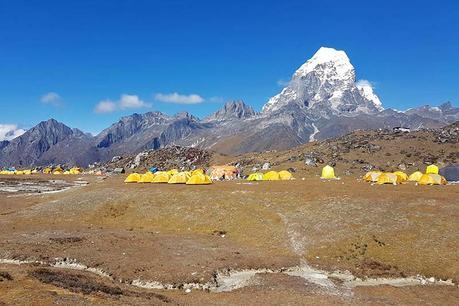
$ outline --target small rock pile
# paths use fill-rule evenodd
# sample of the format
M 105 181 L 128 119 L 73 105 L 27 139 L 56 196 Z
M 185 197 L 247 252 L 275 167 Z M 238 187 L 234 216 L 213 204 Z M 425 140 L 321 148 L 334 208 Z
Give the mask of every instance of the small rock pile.
M 435 141 L 438 143 L 459 143 L 459 121 L 455 123 L 447 126 L 439 130 L 434 131 L 435 135 Z
M 153 166 L 158 168 L 160 170 L 177 169 L 182 170 L 189 170 L 202 167 L 209 167 L 212 156 L 212 153 L 208 151 L 196 148 L 175 146 L 172 146 L 155 150 L 149 150 L 141 152 L 135 155 L 122 157 L 118 156 L 104 166 L 107 168 L 112 170 L 116 168 L 134 169 L 138 171 L 146 170 Z

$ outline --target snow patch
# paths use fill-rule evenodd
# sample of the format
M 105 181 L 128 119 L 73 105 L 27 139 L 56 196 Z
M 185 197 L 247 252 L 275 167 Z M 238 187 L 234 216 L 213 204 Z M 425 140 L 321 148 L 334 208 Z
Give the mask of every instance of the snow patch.
M 312 142 L 316 140 L 315 137 L 320 131 L 319 130 L 313 122 L 312 125 L 312 126 L 314 130 L 312 134 L 309 137 L 309 142 Z

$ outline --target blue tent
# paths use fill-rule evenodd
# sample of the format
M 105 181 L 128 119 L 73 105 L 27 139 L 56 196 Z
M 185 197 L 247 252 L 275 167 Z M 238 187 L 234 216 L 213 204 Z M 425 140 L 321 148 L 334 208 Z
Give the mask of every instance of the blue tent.
M 154 173 L 155 173 L 159 170 L 158 169 L 157 167 L 151 167 L 149 170 L 149 172 Z
M 457 165 L 453 165 L 442 168 L 439 172 L 442 176 L 444 176 L 447 181 L 452 182 L 458 182 L 459 180 L 459 164 L 455 164 Z

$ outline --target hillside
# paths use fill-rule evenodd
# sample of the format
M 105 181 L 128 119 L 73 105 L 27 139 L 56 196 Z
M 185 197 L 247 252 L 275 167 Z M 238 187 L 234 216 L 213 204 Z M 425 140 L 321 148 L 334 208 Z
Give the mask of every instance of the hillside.
M 423 170 L 427 164 L 435 163 L 440 166 L 459 163 L 459 121 L 440 129 L 426 129 L 410 132 L 395 132 L 391 130 L 364 131 L 360 130 L 337 138 L 314 142 L 299 146 L 295 148 L 283 151 L 270 151 L 262 153 L 251 153 L 238 156 L 234 158 L 233 163 L 240 163 L 247 173 L 251 171 L 253 167 L 260 168 L 265 162 L 269 162 L 274 168 L 292 168 L 309 173 L 318 173 L 318 167 L 328 164 L 335 166 L 340 175 L 351 174 L 358 175 L 372 169 L 377 169 L 390 171 L 401 170 L 411 172 L 419 169 Z

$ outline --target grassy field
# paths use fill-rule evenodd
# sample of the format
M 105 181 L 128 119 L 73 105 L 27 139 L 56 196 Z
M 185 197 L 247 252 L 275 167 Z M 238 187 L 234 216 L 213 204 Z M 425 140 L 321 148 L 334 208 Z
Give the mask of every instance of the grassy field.
M 16 195 L 0 194 L 0 258 L 42 262 L 22 265 L 0 264 L 0 272 L 9 274 L 13 279 L 0 281 L 0 301 L 8 304 L 34 300 L 44 303 L 85 304 L 109 303 L 132 304 L 170 303 L 183 304 L 247 304 L 248 300 L 255 304 L 315 304 L 319 302 L 350 304 L 458 304 L 459 254 L 456 249 L 459 244 L 459 185 L 431 186 L 400 185 L 373 186 L 351 176 L 335 181 L 322 181 L 315 176 L 296 173 L 298 180 L 278 182 L 217 182 L 208 186 L 198 186 L 151 184 L 124 184 L 122 175 L 103 179 L 91 176 L 83 176 L 89 185 L 51 194 L 33 195 Z M 346 271 L 360 278 L 405 278 L 418 275 L 428 278 L 452 280 L 455 286 L 427 286 L 395 287 L 387 286 L 357 287 L 347 291 L 330 292 L 301 278 L 281 273 L 257 273 L 246 286 L 228 292 L 218 293 L 192 289 L 188 294 L 180 285 L 191 283 L 205 284 L 214 282 L 217 271 L 256 269 L 280 270 L 305 264 L 327 272 Z M 50 267 L 57 259 L 68 258 L 88 267 L 102 271 L 111 277 L 102 277 L 89 272 Z M 174 284 L 179 290 L 140 289 L 130 285 L 135 280 Z M 50 178 L 40 175 L 35 180 Z M 341 284 L 333 279 L 338 289 Z

